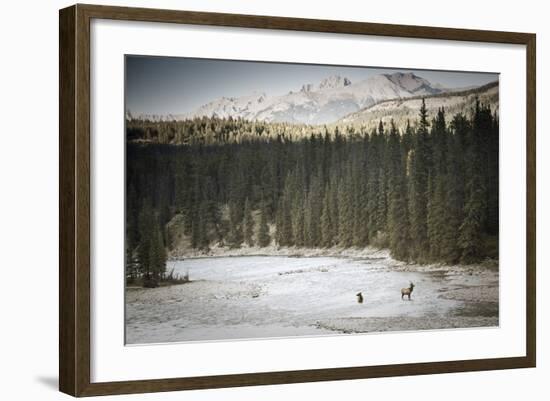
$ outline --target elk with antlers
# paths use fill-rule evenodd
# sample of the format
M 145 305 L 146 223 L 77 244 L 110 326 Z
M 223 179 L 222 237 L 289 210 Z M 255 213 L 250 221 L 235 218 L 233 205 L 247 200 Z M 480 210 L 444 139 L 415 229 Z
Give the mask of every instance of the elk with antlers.
M 407 288 L 402 288 L 401 291 L 401 298 L 403 299 L 404 296 L 407 295 L 409 300 L 411 299 L 411 293 L 412 293 L 414 288 L 414 284 L 411 282 L 409 287 Z

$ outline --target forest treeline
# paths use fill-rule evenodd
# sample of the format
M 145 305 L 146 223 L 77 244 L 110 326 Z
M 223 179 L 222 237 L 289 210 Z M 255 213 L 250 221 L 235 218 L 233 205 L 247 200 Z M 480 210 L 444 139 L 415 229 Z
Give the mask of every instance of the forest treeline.
M 274 243 L 286 247 L 363 247 L 370 245 L 389 248 L 393 257 L 400 260 L 421 262 L 472 263 L 488 257 L 498 257 L 498 116 L 487 106 L 477 102 L 470 112 L 447 117 L 443 108 L 430 118 L 423 101 L 418 117 L 400 130 L 392 122 L 370 132 L 350 127 L 333 128 L 276 124 L 217 118 L 166 122 L 131 120 L 127 122 L 127 249 L 130 274 L 158 277 L 163 275 L 167 249 L 172 245 L 166 226 L 176 215 L 183 219 L 182 229 L 194 248 L 207 250 L 213 243 L 235 248 L 244 245 L 264 247 Z

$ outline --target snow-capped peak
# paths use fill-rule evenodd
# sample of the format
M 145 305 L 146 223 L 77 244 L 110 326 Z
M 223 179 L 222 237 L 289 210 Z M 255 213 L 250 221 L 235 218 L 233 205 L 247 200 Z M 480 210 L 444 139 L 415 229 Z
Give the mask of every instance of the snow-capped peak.
M 425 79 L 418 76 L 411 72 L 405 73 L 401 72 L 397 72 L 392 74 L 384 74 L 388 79 L 397 85 L 412 93 L 417 94 L 429 94 L 436 93 L 438 90 L 431 85 L 430 82 Z
M 391 74 L 383 74 L 371 76 L 364 80 L 354 83 L 348 78 L 338 75 L 327 76 L 317 84 L 304 83 L 299 91 L 291 91 L 283 95 L 275 96 L 269 96 L 264 93 L 254 92 L 247 96 L 235 97 L 222 97 L 201 106 L 196 110 L 180 118 L 209 117 L 216 116 L 220 118 L 226 118 L 230 117 L 271 122 L 304 123 L 309 124 L 322 124 L 334 122 L 346 115 L 384 100 L 428 95 L 444 91 L 430 84 L 430 82 L 410 72 L 404 73 L 398 72 Z
M 351 81 L 348 78 L 339 76 L 340 75 L 331 75 L 320 82 L 318 86 L 318 90 L 332 89 L 341 88 L 351 85 Z

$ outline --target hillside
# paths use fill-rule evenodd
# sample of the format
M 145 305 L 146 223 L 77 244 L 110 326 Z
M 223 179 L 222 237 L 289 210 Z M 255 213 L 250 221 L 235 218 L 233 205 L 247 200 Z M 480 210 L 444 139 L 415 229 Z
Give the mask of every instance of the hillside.
M 401 128 L 405 126 L 408 119 L 413 125 L 417 119 L 422 100 L 424 97 L 429 116 L 435 116 L 439 108 L 444 107 L 447 115 L 453 115 L 457 113 L 461 113 L 468 114 L 474 105 L 477 97 L 481 103 L 489 105 L 492 111 L 498 111 L 499 105 L 499 91 L 498 80 L 480 87 L 457 92 L 448 92 L 427 96 L 416 96 L 404 99 L 402 98 L 382 101 L 356 112 L 350 114 L 341 119 L 335 124 L 340 125 L 365 126 L 368 130 L 376 128 L 380 120 L 387 124 L 392 118 L 397 126 Z

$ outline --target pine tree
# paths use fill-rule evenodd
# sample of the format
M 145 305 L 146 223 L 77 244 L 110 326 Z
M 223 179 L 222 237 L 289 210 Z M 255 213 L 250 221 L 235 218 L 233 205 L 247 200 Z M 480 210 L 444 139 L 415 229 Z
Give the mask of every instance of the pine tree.
M 151 259 L 152 235 L 152 230 L 154 223 L 152 208 L 149 199 L 146 199 L 143 203 L 139 216 L 139 236 L 138 257 L 141 275 L 147 279 L 152 278 L 152 264 L 154 263 Z
M 201 218 L 202 218 L 204 225 L 204 232 L 203 243 L 207 249 L 211 241 L 217 238 L 220 242 L 222 239 L 221 227 L 222 223 L 222 217 L 220 208 L 218 204 L 214 180 L 209 175 L 205 178 L 203 198 L 201 202 L 202 214 Z
M 289 181 L 287 178 L 287 182 L 285 185 L 281 210 L 282 219 L 281 234 L 281 245 L 291 246 L 294 245 L 293 230 L 292 212 L 291 193 L 291 186 Z
M 487 232 L 489 235 L 498 236 L 499 232 L 499 127 L 498 116 L 495 112 L 492 117 L 492 124 L 488 140 L 487 175 Z
M 250 203 L 247 197 L 245 201 L 244 216 L 243 224 L 244 230 L 244 240 L 247 245 L 251 247 L 254 246 L 254 223 Z
M 410 219 L 411 257 L 415 260 L 423 260 L 428 256 L 429 248 L 427 225 L 427 219 L 428 189 L 430 165 L 430 156 L 428 130 L 429 124 L 427 120 L 427 111 L 424 99 L 423 99 L 419 114 L 420 118 L 417 130 L 415 135 L 413 149 L 411 153 L 411 167 L 409 185 L 409 207 Z
M 387 141 L 382 121 L 380 121 L 378 131 L 378 145 L 377 150 L 380 155 L 378 173 L 378 184 L 377 195 L 376 224 L 377 230 L 384 234 L 387 230 L 388 195 L 387 180 L 387 158 L 386 153 Z
M 125 251 L 125 271 L 127 283 L 133 283 L 138 276 L 139 272 L 135 263 L 133 256 L 132 248 L 126 242 Z
M 156 283 L 163 278 L 165 272 L 166 256 L 166 251 L 164 245 L 163 234 L 158 220 L 153 211 L 150 200 L 146 199 L 143 203 L 139 216 L 140 226 L 140 242 L 138 248 L 138 258 L 141 274 L 144 279 L 144 285 L 151 286 L 156 286 Z
M 321 178 L 317 176 L 312 179 L 311 186 L 306 198 L 304 212 L 304 239 L 307 247 L 315 247 L 319 246 L 321 241 L 320 222 L 323 204 L 322 200 L 321 183 Z
M 229 224 L 228 243 L 231 248 L 239 248 L 243 241 L 243 234 L 242 221 L 240 218 L 243 212 L 239 213 L 239 208 L 234 201 L 229 204 Z
M 378 133 L 375 130 L 371 135 L 371 149 L 369 152 L 366 164 L 367 184 L 366 183 L 367 199 L 367 206 L 366 204 L 368 223 L 368 237 L 370 241 L 377 236 L 379 230 L 378 221 L 378 207 L 379 175 L 378 171 L 380 167 L 379 159 L 380 155 L 378 144 Z
M 293 201 L 291 205 L 292 210 L 291 214 L 292 222 L 292 235 L 293 241 L 295 246 L 302 247 L 305 245 L 305 229 L 304 202 L 304 197 L 302 193 L 298 191 L 295 195 Z
M 432 125 L 431 140 L 431 149 L 434 162 L 429 175 L 428 206 L 427 226 L 428 230 L 428 238 L 430 251 L 429 255 L 432 260 L 439 260 L 441 257 L 441 250 L 442 240 L 445 233 L 447 206 L 446 191 L 447 193 L 446 183 L 448 179 L 447 174 L 447 153 L 448 149 L 447 140 L 447 131 L 444 108 L 440 108 Z
M 408 118 L 407 120 L 406 126 L 402 137 L 402 141 L 403 155 L 405 159 L 408 155 L 409 152 L 412 148 L 414 143 L 413 142 L 413 131 L 414 131 L 410 124 L 410 120 Z
M 439 108 L 435 119 L 433 122 L 431 133 L 433 158 L 433 178 L 440 174 L 445 174 L 447 165 L 447 161 L 446 158 L 448 149 L 447 146 L 447 128 L 444 107 Z
M 410 243 L 409 232 L 410 228 L 409 223 L 406 180 L 405 169 L 406 165 L 403 157 L 404 147 L 401 142 L 396 128 L 392 120 L 391 128 L 388 140 L 388 165 L 389 187 L 388 229 L 389 235 L 389 244 L 392 256 L 397 259 L 403 260 L 407 260 L 409 256 L 409 247 Z
M 351 168 L 346 168 L 346 174 L 343 178 L 341 187 L 338 192 L 338 203 L 339 219 L 338 236 L 339 244 L 344 247 L 351 247 L 353 243 L 354 207 L 354 192 L 352 184 Z
M 149 255 L 151 269 L 154 279 L 159 280 L 163 280 L 166 268 L 166 250 L 165 250 L 163 237 L 158 221 L 155 220 L 153 227 L 151 227 L 152 233 L 151 239 L 151 243 L 149 248 L 150 252 L 150 257 Z
M 363 178 L 357 187 L 356 212 L 354 220 L 354 234 L 353 245 L 357 247 L 364 247 L 368 245 L 369 238 L 368 233 L 368 212 L 367 208 L 368 200 L 368 195 L 366 182 Z
M 282 197 L 279 201 L 276 209 L 275 224 L 276 229 L 275 234 L 275 239 L 276 243 L 280 246 L 285 246 L 285 239 L 283 230 L 284 224 L 284 214 L 283 216 L 284 203 Z
M 368 200 L 367 177 L 364 175 L 367 170 L 367 163 L 369 152 L 369 139 L 368 135 L 364 135 L 362 139 L 362 147 L 358 148 L 360 152 L 360 156 L 354 166 L 355 176 L 354 180 L 355 184 L 355 202 L 354 225 L 353 245 L 357 247 L 364 247 L 368 245 L 369 236 L 368 235 Z
M 331 201 L 330 186 L 325 191 L 325 195 L 323 199 L 323 204 L 321 218 L 321 246 L 326 247 L 331 247 L 334 243 L 334 229 L 333 218 L 331 208 Z
M 464 219 L 460 227 L 459 243 L 461 250 L 461 263 L 472 263 L 481 259 L 483 246 L 482 244 L 484 228 L 486 227 L 487 205 L 486 181 L 485 170 L 486 166 L 485 159 L 484 139 L 491 124 L 487 120 L 487 112 L 477 100 L 475 107 L 472 120 L 472 128 L 467 139 L 468 145 L 466 152 L 467 178 L 465 194 L 466 198 L 466 202 L 464 210 Z
M 465 218 L 459 230 L 460 234 L 459 239 L 459 245 L 462 251 L 461 256 L 461 262 L 467 264 L 478 261 L 482 255 L 482 231 L 484 223 L 484 211 L 485 207 L 484 196 L 484 191 L 479 182 L 475 178 L 470 182 L 469 197 L 465 207 Z
M 201 199 L 200 190 L 200 178 L 196 173 L 197 168 L 193 165 L 189 165 L 189 171 L 185 168 L 182 173 L 184 177 L 181 182 L 189 182 L 189 189 L 185 195 L 179 195 L 183 202 L 182 211 L 185 218 L 184 221 L 184 233 L 188 235 L 192 234 L 193 224 L 197 225 L 195 221 L 197 206 Z M 179 190 L 183 190 L 180 186 Z
M 332 244 L 335 245 L 338 243 L 338 235 L 340 231 L 340 220 L 341 220 L 339 207 L 338 206 L 338 195 L 340 191 L 339 179 L 336 170 L 331 176 L 329 196 L 328 201 L 328 205 L 331 217 L 332 233 L 331 231 L 332 239 Z
M 463 219 L 463 208 L 464 204 L 463 195 L 463 171 L 461 167 L 461 162 L 462 150 L 460 140 L 456 130 L 455 118 L 451 126 L 454 131 L 453 135 L 449 136 L 448 147 L 448 173 L 445 185 L 445 195 L 446 199 L 445 210 L 445 221 L 440 240 L 440 257 L 443 262 L 450 264 L 458 263 L 460 256 L 460 252 L 458 240 L 459 227 Z
M 305 228 L 304 207 L 304 203 L 306 199 L 306 191 L 307 185 L 305 161 L 303 159 L 307 153 L 304 150 L 303 142 L 298 149 L 298 161 L 294 170 L 294 172 L 287 180 L 288 186 L 285 186 L 290 205 L 290 214 L 292 222 L 292 239 L 293 245 L 300 247 L 305 246 Z
M 196 226 L 194 231 L 196 231 L 195 238 L 197 248 L 204 250 L 208 249 L 210 241 L 209 242 L 208 227 L 208 208 L 206 202 L 202 202 L 198 209 L 198 214 L 196 217 Z
M 438 174 L 434 180 L 430 180 L 429 187 L 434 186 L 435 188 L 429 190 L 428 213 L 427 220 L 429 249 L 429 257 L 433 260 L 439 260 L 441 255 L 441 242 L 445 232 L 446 220 L 446 191 L 445 184 L 446 176 L 442 174 Z
M 266 205 L 263 202 L 262 205 L 260 217 L 260 221 L 258 233 L 258 245 L 261 247 L 266 247 L 270 245 L 271 239 L 269 234 L 268 219 L 267 213 L 268 214 Z

